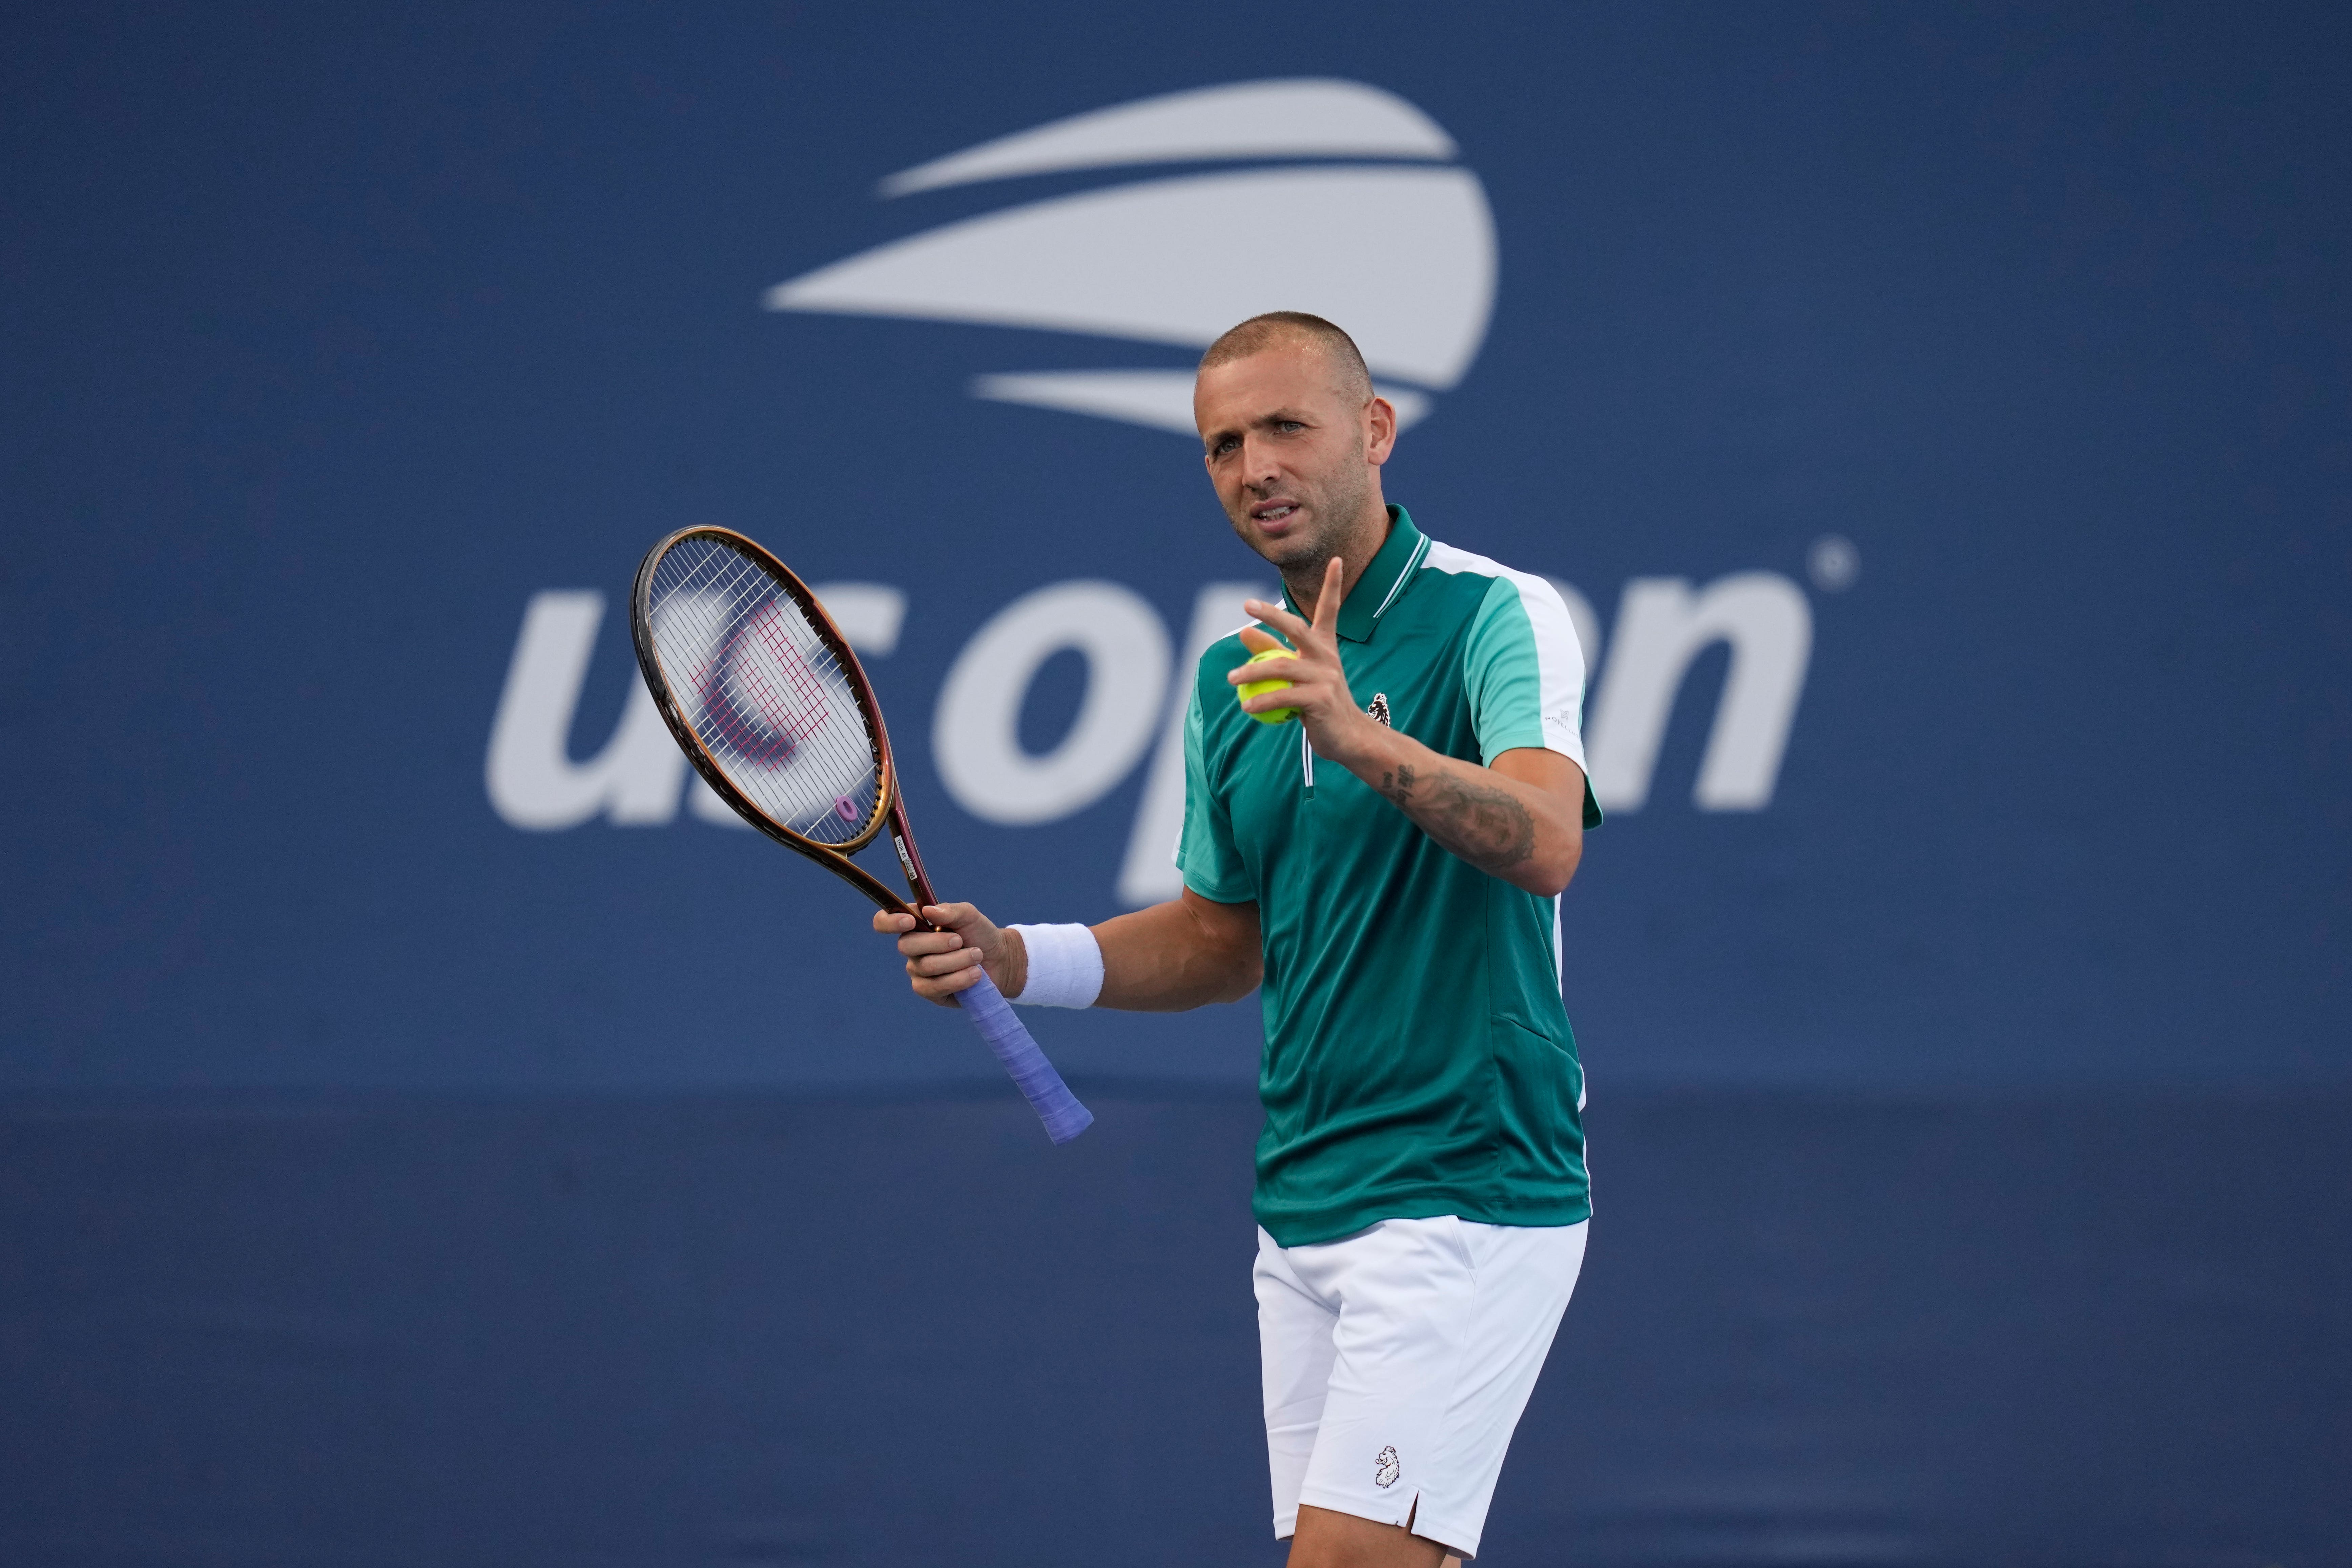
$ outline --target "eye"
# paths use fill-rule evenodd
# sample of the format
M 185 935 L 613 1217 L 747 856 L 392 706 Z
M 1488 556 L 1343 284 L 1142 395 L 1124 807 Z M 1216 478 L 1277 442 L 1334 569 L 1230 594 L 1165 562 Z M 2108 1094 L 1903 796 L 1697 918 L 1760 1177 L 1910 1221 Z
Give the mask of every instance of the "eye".
M 1303 422 L 1293 420 L 1283 420 L 1277 422 L 1277 427 L 1286 433 L 1297 431 L 1305 428 Z
M 1230 437 L 1216 442 L 1212 450 L 1212 456 L 1223 456 L 1235 448 L 1238 443 Z

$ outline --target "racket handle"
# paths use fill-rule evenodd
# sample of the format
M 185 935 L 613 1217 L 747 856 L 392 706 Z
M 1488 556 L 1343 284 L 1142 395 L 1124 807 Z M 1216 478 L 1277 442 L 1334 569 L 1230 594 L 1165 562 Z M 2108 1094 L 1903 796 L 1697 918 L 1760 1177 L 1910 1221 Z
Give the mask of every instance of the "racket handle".
M 983 969 L 976 984 L 957 996 L 975 1026 L 1042 1121 L 1050 1139 L 1056 1146 L 1073 1140 L 1095 1121 L 1093 1114 L 1076 1100 Z

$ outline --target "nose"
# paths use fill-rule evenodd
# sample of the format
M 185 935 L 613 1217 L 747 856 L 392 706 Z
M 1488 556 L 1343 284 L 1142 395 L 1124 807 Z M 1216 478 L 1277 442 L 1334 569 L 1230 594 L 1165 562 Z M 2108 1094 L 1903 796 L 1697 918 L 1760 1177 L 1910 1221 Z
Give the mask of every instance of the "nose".
M 1280 470 L 1275 460 L 1271 446 L 1261 448 L 1255 437 L 1244 437 L 1243 469 L 1246 483 L 1255 489 L 1265 489 L 1274 486 L 1279 479 Z

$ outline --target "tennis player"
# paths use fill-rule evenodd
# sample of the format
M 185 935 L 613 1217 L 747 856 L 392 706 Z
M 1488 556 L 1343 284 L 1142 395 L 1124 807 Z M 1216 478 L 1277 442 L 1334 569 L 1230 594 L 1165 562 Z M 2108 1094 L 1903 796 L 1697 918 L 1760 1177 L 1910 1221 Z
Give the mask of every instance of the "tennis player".
M 1260 623 L 1214 643 L 1200 659 L 1186 713 L 1181 898 L 1096 925 L 997 926 L 967 903 L 926 909 L 941 931 L 917 933 L 907 915 L 877 914 L 877 930 L 897 935 L 917 993 L 945 1004 L 984 965 L 1006 997 L 1028 1005 L 1176 1011 L 1262 993 L 1264 1129 L 1256 1151 L 1257 1294 L 1275 1533 L 1292 1540 L 1291 1568 L 1427 1568 L 1475 1555 L 1505 1453 L 1580 1273 L 1590 1212 L 1581 1128 L 1582 1077 L 1559 986 L 1557 905 L 1599 814 L 1585 783 L 1580 727 L 1584 665 L 1563 601 L 1544 580 L 1432 540 L 1381 489 L 1397 422 L 1346 332 L 1318 317 L 1282 311 L 1240 323 L 1202 359 L 1194 402 L 1209 476 L 1238 536 L 1281 573 L 1283 602 L 1247 604 Z M 1236 686 L 1271 678 L 1290 685 L 1238 701 Z

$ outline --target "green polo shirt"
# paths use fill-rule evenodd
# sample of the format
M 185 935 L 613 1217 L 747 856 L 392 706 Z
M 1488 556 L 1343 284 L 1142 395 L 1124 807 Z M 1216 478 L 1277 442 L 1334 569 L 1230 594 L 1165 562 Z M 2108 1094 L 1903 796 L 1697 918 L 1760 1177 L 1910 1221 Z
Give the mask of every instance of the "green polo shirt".
M 1261 724 L 1241 710 L 1225 676 L 1249 656 L 1236 632 L 1210 646 L 1198 665 L 1186 720 L 1186 805 L 1178 862 L 1189 889 L 1213 901 L 1257 903 L 1264 938 L 1262 1097 L 1267 1118 L 1256 1149 L 1255 1217 L 1280 1246 L 1331 1241 L 1386 1218 L 1443 1215 L 1517 1226 L 1573 1225 L 1590 1214 L 1580 1118 L 1582 1075 L 1560 991 L 1557 900 L 1526 892 L 1457 858 L 1346 768 L 1314 758 L 1299 724 Z M 1389 538 L 1342 606 L 1338 631 L 1350 692 L 1373 713 L 1438 752 L 1482 764 L 1516 747 L 1548 747 L 1581 766 L 1582 656 L 1562 600 L 1545 580 L 1429 540 L 1394 506 Z M 1600 821 L 1588 789 L 1585 824 Z

